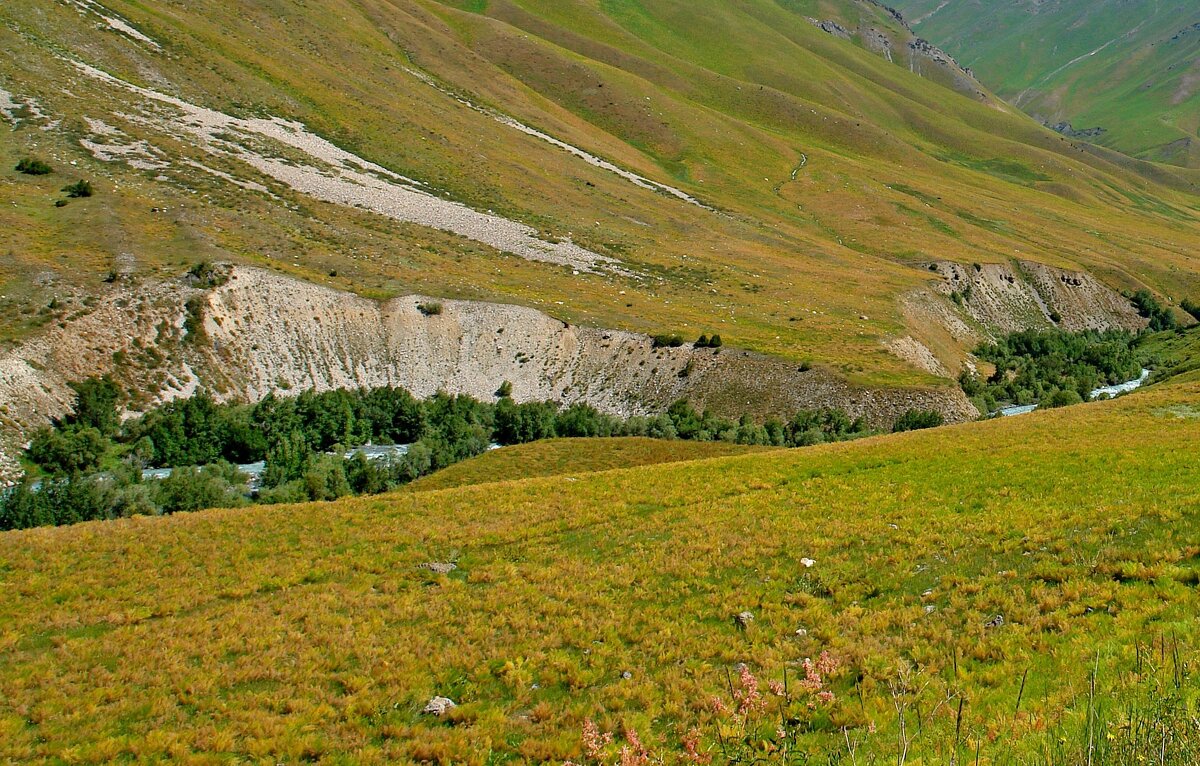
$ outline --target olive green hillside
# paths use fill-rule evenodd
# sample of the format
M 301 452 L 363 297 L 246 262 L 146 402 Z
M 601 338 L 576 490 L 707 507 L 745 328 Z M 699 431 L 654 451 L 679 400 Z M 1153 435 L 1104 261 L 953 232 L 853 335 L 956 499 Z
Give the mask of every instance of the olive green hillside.
M 1187 0 L 1136 0 L 1132 2 L 1073 0 L 1046 3 L 1029 1 L 992 3 L 969 0 L 900 0 L 896 3 L 917 32 L 951 51 L 987 85 L 1037 119 L 1069 135 L 1139 157 L 1193 168 L 1200 167 L 1200 7 Z
M 918 263 L 1035 261 L 1092 272 L 1114 288 L 1149 287 L 1172 300 L 1196 292 L 1197 178 L 1193 171 L 1135 162 L 1053 134 L 987 94 L 964 95 L 868 48 L 860 31 L 847 40 L 813 25 L 810 17 L 902 38 L 903 28 L 872 4 L 746 2 L 387 2 L 81 2 L 52 4 L 15 0 L 0 7 L 0 37 L 9 54 L 0 64 L 8 120 L 0 150 L 3 167 L 35 155 L 55 168 L 47 177 L 0 171 L 0 224 L 9 235 L 1 271 L 0 325 L 7 340 L 35 339 L 46 326 L 88 311 L 91 295 L 149 277 L 174 276 L 203 259 L 255 264 L 378 298 L 409 293 L 530 305 L 570 322 L 651 332 L 720 333 L 728 344 L 823 365 L 857 382 L 890 385 L 932 382 L 931 374 L 890 352 L 884 342 L 924 331 L 897 299 L 941 279 Z M 95 196 L 55 207 L 63 186 L 82 177 L 94 182 Z M 479 226 L 439 225 L 445 201 Z M 538 238 L 570 257 L 530 260 Z M 500 218 L 529 227 L 529 234 L 494 237 Z M 424 215 L 417 224 L 401 210 L 415 188 Z M 951 360 L 971 341 L 960 340 L 942 355 Z

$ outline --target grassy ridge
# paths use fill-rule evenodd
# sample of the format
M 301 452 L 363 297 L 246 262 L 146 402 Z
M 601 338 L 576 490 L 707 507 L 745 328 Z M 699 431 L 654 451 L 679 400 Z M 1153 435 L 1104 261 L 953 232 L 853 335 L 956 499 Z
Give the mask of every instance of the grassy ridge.
M 902 316 L 896 297 L 926 284 L 930 275 L 907 265 L 922 260 L 1001 261 L 1016 257 L 1090 268 L 1118 286 L 1148 285 L 1175 297 L 1196 290 L 1196 176 L 1182 169 L 1122 165 L 1124 158 L 1088 153 L 1003 105 L 972 101 L 813 26 L 805 17 L 848 18 L 858 12 L 847 3 L 701 2 L 372 2 L 151 4 L 114 0 L 106 6 L 164 46 L 161 54 L 110 31 L 97 34 L 96 19 L 69 7 L 17 0 L 0 7 L 0 40 L 13 54 L 0 64 L 0 86 L 66 119 L 55 131 L 27 120 L 0 149 L 0 161 L 10 167 L 35 149 L 56 167 L 94 179 L 99 194 L 55 210 L 48 195 L 63 183 L 0 172 L 0 187 L 18 204 L 0 209 L 0 226 L 13 233 L 12 259 L 0 265 L 5 294 L 0 323 L 7 338 L 30 332 L 31 315 L 65 289 L 37 278 L 49 270 L 92 291 L 132 253 L 134 275 L 177 273 L 200 257 L 244 260 L 377 297 L 406 292 L 521 303 L 545 309 L 566 320 L 653 332 L 720 332 L 729 344 L 833 366 L 855 379 L 888 385 L 930 381 L 882 346 L 884 338 L 923 331 Z M 549 237 L 566 237 L 624 262 L 640 279 L 595 276 L 528 262 L 455 237 L 302 197 L 228 157 L 215 156 L 119 115 L 138 112 L 137 99 L 79 75 L 64 57 L 101 65 L 115 75 L 236 115 L 292 118 L 362 157 L 426 183 L 440 195 L 523 221 Z M 503 126 L 407 73 L 420 69 L 446 88 L 660 182 L 671 183 L 722 211 L 716 215 L 634 185 L 531 136 Z M 96 160 L 77 143 L 92 132 L 83 118 L 101 119 L 160 149 L 173 163 L 153 172 Z M 269 187 L 270 195 L 241 189 L 186 161 Z
M 802 739 L 815 752 L 842 748 L 842 725 L 882 759 L 895 759 L 895 713 L 888 690 L 908 666 L 925 710 L 947 689 L 964 696 L 960 737 L 988 763 L 1009 762 L 1083 719 L 1089 665 L 1100 662 L 1104 695 L 1135 682 L 1136 654 L 1161 636 L 1191 636 L 1197 603 L 1200 417 L 1194 411 L 1200 380 L 1192 375 L 1120 400 L 1015 418 L 809 449 L 463 488 L 319 505 L 202 513 L 0 535 L 0 734 L 0 756 L 23 761 L 241 757 L 369 762 L 420 759 L 478 763 L 578 757 L 580 724 L 591 716 L 609 730 L 625 723 L 668 748 L 695 722 L 713 745 L 708 698 L 724 686 L 724 668 L 745 661 L 760 675 L 777 679 L 784 665 L 829 648 L 849 669 L 836 680 L 832 718 Z M 955 718 L 943 710 L 914 741 L 908 758 L 934 758 L 954 738 Z M 448 721 L 418 714 L 434 693 L 462 703 Z M 449 560 L 459 567 L 447 577 L 419 565 Z M 756 618 L 744 632 L 730 618 L 745 609 Z M 1012 709 L 1024 682 L 1019 716 Z
M 694 442 L 670 441 L 642 438 L 612 438 L 604 440 L 590 439 L 555 439 L 495 450 L 422 478 L 409 486 L 409 491 L 427 491 L 502 481 L 585 473 L 645 465 L 677 462 L 758 452 L 764 449 L 720 442 Z

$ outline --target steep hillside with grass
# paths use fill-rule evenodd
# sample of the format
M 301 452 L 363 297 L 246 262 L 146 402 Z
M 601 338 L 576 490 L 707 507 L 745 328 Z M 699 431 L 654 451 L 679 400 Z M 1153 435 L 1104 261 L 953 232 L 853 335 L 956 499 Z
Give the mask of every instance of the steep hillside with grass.
M 366 2 L 42 2 L 15 0 L 0 7 L 2 112 L 0 167 L 13 168 L 26 156 L 48 163 L 49 175 L 0 171 L 0 224 L 10 235 L 0 271 L 0 328 L 7 343 L 35 342 L 84 313 L 111 287 L 137 292 L 206 260 L 255 265 L 374 299 L 413 294 L 529 306 L 573 325 L 688 336 L 717 332 L 732 346 L 823 367 L 853 386 L 947 386 L 973 341 L 954 334 L 960 322 L 983 334 L 992 331 L 938 290 L 946 279 L 925 267 L 930 261 L 1010 265 L 1014 260 L 1091 273 L 1108 289 L 1148 287 L 1171 299 L 1197 291 L 1196 173 L 1137 162 L 1052 133 L 988 95 L 955 93 L 910 53 L 911 34 L 886 10 L 867 2 L 592 2 L 381 0 Z M 93 197 L 70 198 L 60 190 L 81 179 L 92 182 Z M 890 40 L 891 60 L 867 41 L 873 28 Z M 932 294 L 936 307 L 913 312 L 908 296 Z M 820 26 L 826 20 L 850 31 L 849 40 Z M 1073 315 L 1080 326 L 1107 319 Z
M 1125 398 L 1014 418 L 821 447 L 304 506 L 207 512 L 0 534 L 0 758 L 24 762 L 253 759 L 376 762 L 499 762 L 580 760 L 588 718 L 603 732 L 632 730 L 648 749 L 676 754 L 689 742 L 717 757 L 747 734 L 770 754 L 784 747 L 826 756 L 852 749 L 859 762 L 944 761 L 1084 763 L 1131 763 L 1153 752 L 1155 763 L 1193 763 L 1195 727 L 1188 718 L 1200 563 L 1195 452 L 1200 446 L 1200 382 L 1194 374 Z M 780 692 L 790 678 L 785 740 L 778 740 Z M 442 716 L 421 712 L 435 695 L 458 703 Z
M 972 0 L 897 0 L 896 4 L 916 31 L 949 51 L 999 95 L 1064 134 L 1146 159 L 1200 168 L 1200 7 L 1188 0 L 1102 0 L 1073 0 L 998 2 Z

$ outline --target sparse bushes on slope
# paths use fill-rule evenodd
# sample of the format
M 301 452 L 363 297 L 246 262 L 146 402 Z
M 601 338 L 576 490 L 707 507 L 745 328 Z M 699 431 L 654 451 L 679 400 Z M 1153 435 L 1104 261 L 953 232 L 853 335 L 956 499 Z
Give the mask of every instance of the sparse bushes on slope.
M 1148 290 L 1142 289 L 1134 293 L 1126 295 L 1130 300 L 1140 316 L 1149 320 L 1149 329 L 1153 331 L 1172 329 L 1176 326 L 1176 317 L 1169 307 L 1163 307 Z
M 652 344 L 652 348 L 677 348 L 684 346 L 684 339 L 678 334 L 671 334 L 660 333 L 651 336 Z

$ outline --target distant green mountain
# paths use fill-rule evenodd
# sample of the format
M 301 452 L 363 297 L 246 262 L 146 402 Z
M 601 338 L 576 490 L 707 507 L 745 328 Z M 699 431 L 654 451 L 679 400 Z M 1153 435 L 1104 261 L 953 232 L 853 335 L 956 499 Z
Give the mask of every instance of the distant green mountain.
M 898 0 L 894 2 L 918 34 L 946 50 L 995 92 L 1061 132 L 1142 158 L 1200 168 L 1200 3 L 1190 0 Z

